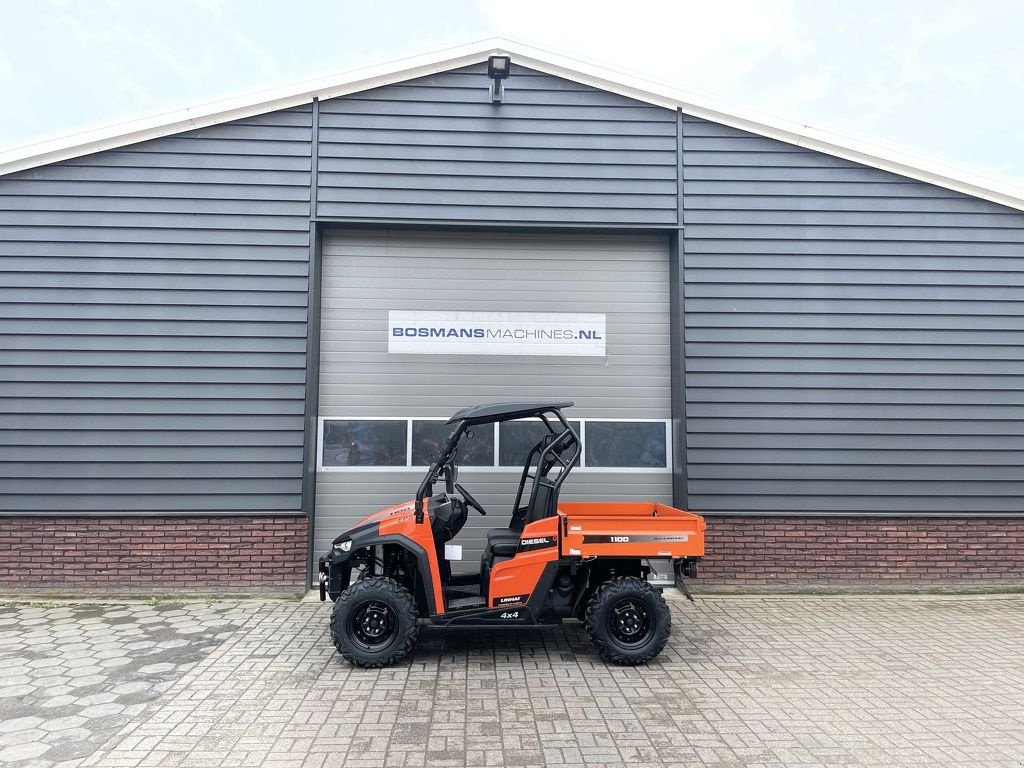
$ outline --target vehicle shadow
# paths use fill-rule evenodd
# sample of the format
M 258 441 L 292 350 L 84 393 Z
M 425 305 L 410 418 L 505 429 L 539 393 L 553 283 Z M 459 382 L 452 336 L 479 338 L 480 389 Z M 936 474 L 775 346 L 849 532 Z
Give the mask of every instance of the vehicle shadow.
M 463 664 L 484 668 L 502 663 L 544 662 L 558 664 L 601 661 L 581 622 L 567 621 L 561 625 L 489 628 L 479 629 L 422 627 L 415 652 L 408 659 L 409 664 L 433 664 L 440 665 Z
M 583 622 L 567 618 L 561 625 L 551 625 L 478 629 L 446 628 L 422 626 L 415 655 L 415 662 L 480 663 L 487 660 L 516 661 L 539 661 L 544 659 L 559 663 L 604 664 L 590 640 Z M 713 662 L 722 650 L 716 638 L 719 633 L 714 621 L 702 611 L 702 604 L 671 600 L 670 604 L 673 621 L 672 634 L 663 652 L 648 664 L 692 664 Z

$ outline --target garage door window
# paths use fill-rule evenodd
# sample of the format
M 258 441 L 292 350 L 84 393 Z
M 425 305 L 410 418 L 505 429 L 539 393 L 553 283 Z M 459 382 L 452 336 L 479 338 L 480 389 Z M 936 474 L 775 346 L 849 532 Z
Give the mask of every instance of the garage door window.
M 445 420 L 412 419 L 411 465 L 415 467 L 429 467 L 437 457 L 443 445 L 454 430 L 454 426 L 447 424 Z M 465 467 L 490 467 L 494 465 L 494 433 L 493 425 L 484 425 L 471 429 L 472 437 L 463 439 L 459 445 L 459 465 Z
M 403 420 L 329 420 L 324 423 L 322 461 L 323 467 L 372 467 L 407 466 L 408 422 Z
M 434 461 L 454 428 L 441 418 L 405 418 L 321 419 L 321 470 L 406 468 L 421 471 Z M 581 419 L 568 422 L 580 436 L 583 448 L 578 469 L 584 472 L 669 472 L 672 464 L 668 420 L 623 420 Z M 471 437 L 460 442 L 459 462 L 462 467 L 496 471 L 520 471 L 531 448 L 548 430 L 538 418 L 473 427 Z
M 539 419 L 528 419 L 526 420 L 504 422 L 499 425 L 499 464 L 503 467 L 521 469 L 530 450 L 548 430 Z M 572 419 L 569 423 L 576 432 L 580 434 L 580 421 Z M 556 429 L 560 428 L 555 424 Z
M 620 421 L 587 421 L 584 441 L 585 466 L 589 468 L 620 468 L 659 469 L 668 467 L 668 452 L 667 425 L 664 421 L 648 422 Z

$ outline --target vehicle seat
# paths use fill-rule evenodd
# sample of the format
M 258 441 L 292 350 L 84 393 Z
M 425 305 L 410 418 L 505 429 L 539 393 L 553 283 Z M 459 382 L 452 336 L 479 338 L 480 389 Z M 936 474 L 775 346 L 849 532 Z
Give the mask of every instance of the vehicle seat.
M 521 531 L 525 525 L 553 516 L 557 511 L 557 495 L 553 483 L 542 478 L 533 489 L 528 507 L 518 510 L 509 527 L 490 529 L 487 534 L 487 544 L 483 554 L 501 557 L 513 557 L 517 549 Z
M 496 564 L 510 559 L 515 556 L 520 537 L 519 531 L 512 528 L 495 528 L 487 531 L 487 541 L 481 556 L 480 575 L 480 591 L 483 598 L 488 599 L 489 587 L 491 571 Z
M 489 599 L 489 588 L 491 572 L 495 565 L 514 558 L 519 541 L 519 533 L 508 528 L 502 529 L 492 529 L 488 531 L 487 543 L 481 556 L 480 577 L 480 592 L 485 600 Z
M 487 534 L 487 542 L 481 558 L 481 594 L 487 599 L 491 571 L 496 564 L 515 556 L 519 543 L 521 528 L 491 528 Z M 557 495 L 553 484 L 542 479 L 535 487 L 531 495 L 531 503 L 525 511 L 522 522 L 522 526 L 557 514 Z
M 510 557 L 514 556 L 518 545 L 520 536 L 519 532 L 510 528 L 498 528 L 487 531 L 487 542 L 486 551 L 495 556 L 504 557 Z

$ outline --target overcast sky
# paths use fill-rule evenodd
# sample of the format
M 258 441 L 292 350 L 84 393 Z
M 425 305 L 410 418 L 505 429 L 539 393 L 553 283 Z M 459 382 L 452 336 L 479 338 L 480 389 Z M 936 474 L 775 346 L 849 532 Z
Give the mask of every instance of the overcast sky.
M 5 107 L 0 127 L 0 150 L 59 135 L 494 36 L 508 37 L 779 117 L 872 142 L 1024 188 L 1024 3 L 1019 0 L 767 0 L 760 2 L 717 0 L 586 0 L 292 0 L 288 2 L 237 0 L 0 0 L 0 89 Z

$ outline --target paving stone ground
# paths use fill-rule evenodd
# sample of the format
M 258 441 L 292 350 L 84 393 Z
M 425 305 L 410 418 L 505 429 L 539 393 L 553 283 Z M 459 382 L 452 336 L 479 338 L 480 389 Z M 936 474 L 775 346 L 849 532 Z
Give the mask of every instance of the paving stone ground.
M 238 604 L 207 603 L 149 605 L 0 605 L 0 766 L 74 767 L 120 731 L 211 650 L 241 625 L 246 615 Z
M 547 629 L 463 632 L 426 629 L 414 657 L 385 670 L 354 670 L 335 653 L 326 632 L 329 607 L 315 602 L 243 602 L 174 606 L 0 608 L 0 765 L 16 768 L 133 768 L 145 766 L 258 766 L 262 768 L 350 766 L 877 766 L 1024 766 L 1024 596 L 852 597 L 707 597 L 692 605 L 673 598 L 674 636 L 660 658 L 644 668 L 609 667 L 600 662 L 578 623 Z

